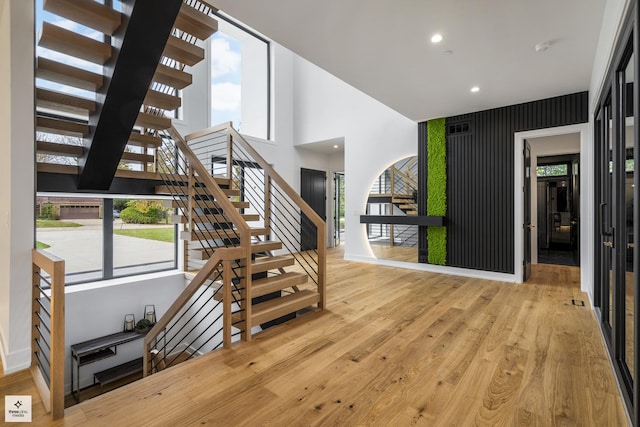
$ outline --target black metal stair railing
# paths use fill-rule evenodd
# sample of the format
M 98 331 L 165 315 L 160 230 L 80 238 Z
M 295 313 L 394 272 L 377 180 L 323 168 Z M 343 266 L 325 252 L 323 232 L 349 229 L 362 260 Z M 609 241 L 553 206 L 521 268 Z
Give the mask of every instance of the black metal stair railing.
M 165 328 L 153 339 L 151 355 L 146 374 L 156 372 L 195 356 L 221 348 L 224 344 L 223 335 L 223 309 L 222 286 L 223 270 L 218 266 Z M 205 185 L 190 167 L 187 159 L 167 133 L 163 133 L 163 145 L 157 149 L 157 157 L 158 171 L 175 202 L 175 207 L 184 214 L 188 222 L 188 233 L 198 233 L 197 241 L 208 258 L 212 257 L 216 250 L 239 244 L 241 239 L 228 213 L 219 207 L 218 200 L 207 191 Z M 237 258 L 231 262 L 231 309 L 234 314 L 243 312 L 242 264 Z M 237 339 L 243 332 L 242 320 L 235 320 L 232 339 Z
M 270 234 L 262 239 L 279 241 L 284 246 L 282 250 L 270 255 L 288 254 L 294 258 L 297 271 L 304 272 L 315 286 L 321 286 L 321 256 L 316 243 L 318 238 L 316 227 L 302 211 L 300 207 L 285 191 L 282 187 L 272 180 L 258 161 L 248 148 L 246 141 L 241 141 L 236 131 L 227 123 L 211 129 L 202 137 L 195 136 L 186 136 L 189 146 L 213 176 L 231 176 L 234 187 L 240 190 L 240 200 L 250 202 L 251 207 L 244 212 L 257 214 L 260 220 L 250 225 L 269 228 Z M 269 274 L 283 274 L 281 272 Z

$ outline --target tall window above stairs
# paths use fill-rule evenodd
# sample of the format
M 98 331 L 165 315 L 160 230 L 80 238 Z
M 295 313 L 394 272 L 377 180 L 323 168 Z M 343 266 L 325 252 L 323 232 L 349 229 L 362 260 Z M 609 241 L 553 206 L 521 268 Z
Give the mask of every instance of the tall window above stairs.
M 212 125 L 232 121 L 235 129 L 244 134 L 259 138 L 270 139 L 269 123 L 270 119 L 269 83 L 270 79 L 269 60 L 269 45 L 268 41 L 249 29 L 223 16 L 218 15 L 219 29 L 210 39 L 211 82 L 210 116 Z

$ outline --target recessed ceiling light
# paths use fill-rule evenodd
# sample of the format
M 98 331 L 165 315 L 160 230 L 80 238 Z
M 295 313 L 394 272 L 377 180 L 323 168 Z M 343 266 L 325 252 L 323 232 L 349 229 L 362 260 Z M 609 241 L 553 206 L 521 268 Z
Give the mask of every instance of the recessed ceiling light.
M 473 94 L 474 93 L 479 92 L 480 88 L 477 86 L 472 87 L 470 90 Z
M 338 145 L 334 145 L 334 146 L 332 147 L 336 149 L 340 147 Z
M 547 41 L 543 42 L 542 42 L 535 45 L 535 51 L 538 52 L 546 51 L 551 45 L 551 43 Z
M 443 36 L 441 34 L 437 33 L 431 37 L 431 42 L 434 43 L 438 43 L 442 41 L 443 40 Z

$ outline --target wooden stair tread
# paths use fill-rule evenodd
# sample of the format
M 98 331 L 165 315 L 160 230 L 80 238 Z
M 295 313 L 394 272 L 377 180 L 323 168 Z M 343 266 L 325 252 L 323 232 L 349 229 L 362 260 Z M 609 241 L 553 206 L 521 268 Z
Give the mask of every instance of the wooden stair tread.
M 93 0 L 44 0 L 43 9 L 52 13 L 88 27 L 99 31 L 108 35 L 112 35 L 121 24 L 121 14 L 112 8 Z
M 183 31 L 196 37 L 201 40 L 205 40 L 218 30 L 218 24 L 216 20 L 185 3 L 183 3 L 179 13 L 174 24 L 175 27 Z
M 53 82 L 93 92 L 95 92 L 101 88 L 104 80 L 102 75 L 64 64 L 45 58 L 37 57 L 36 77 Z
M 162 146 L 162 140 L 160 137 L 151 135 L 143 134 L 136 132 L 132 132 L 130 136 L 128 141 L 128 145 L 135 146 L 155 148 Z
M 126 163 L 130 162 L 135 163 L 152 163 L 155 161 L 155 157 L 152 155 L 137 153 L 128 152 L 124 152 L 121 158 L 122 161 Z
M 83 154 L 83 146 L 79 145 L 74 145 L 48 142 L 44 141 L 37 141 L 36 147 L 38 153 L 55 155 L 69 157 L 81 157 Z
M 140 112 L 135 122 L 135 126 L 151 129 L 162 130 L 167 129 L 171 127 L 171 119 L 167 117 L 146 113 Z
M 251 249 L 252 253 L 258 253 L 282 249 L 282 243 L 277 241 L 266 241 L 252 244 Z M 195 259 L 200 260 L 207 260 L 210 258 L 211 254 L 215 252 L 214 248 L 207 249 L 210 253 L 209 255 L 206 250 L 202 248 L 198 248 L 196 249 L 189 249 L 189 256 Z
M 37 162 L 37 172 L 48 173 L 68 174 L 73 175 L 77 175 L 79 170 L 78 166 L 58 164 L 47 163 L 41 162 Z
M 181 90 L 192 84 L 192 75 L 181 70 L 167 66 L 163 64 L 159 64 L 153 77 L 153 81 L 161 84 Z
M 46 22 L 42 22 L 42 28 L 40 38 L 38 45 L 42 47 L 62 53 L 100 65 L 104 65 L 112 56 L 112 49 L 111 45 L 101 42 Z
M 203 209 L 207 208 L 212 209 L 222 209 L 221 205 L 214 201 L 207 200 L 197 199 L 194 207 L 196 208 Z M 234 207 L 238 209 L 245 209 L 250 207 L 250 202 L 230 202 Z M 172 206 L 174 208 L 182 208 L 183 205 L 174 200 Z M 188 206 L 186 200 L 183 202 L 184 206 Z M 185 200 L 186 196 L 179 196 L 181 198 Z
M 38 107 L 60 111 L 80 115 L 88 115 L 96 110 L 96 102 L 93 100 L 70 95 L 63 93 L 37 87 L 35 90 L 36 92 L 36 104 Z
M 165 184 L 171 185 L 175 185 L 177 183 L 189 183 L 189 176 L 180 174 L 182 175 L 166 175 L 165 179 L 163 180 Z M 218 182 L 220 186 L 229 186 L 230 180 L 223 175 L 214 175 L 213 178 Z
M 185 194 L 189 190 L 187 186 L 173 185 L 164 185 L 155 187 L 156 194 Z M 241 192 L 235 189 L 221 188 L 221 189 L 228 197 L 240 196 Z M 209 194 L 206 188 L 202 186 L 198 186 L 193 189 L 195 194 L 200 195 L 205 195 Z M 219 180 L 217 184 L 221 185 Z
M 163 55 L 184 64 L 191 66 L 195 65 L 204 59 L 204 49 L 179 38 L 174 36 L 170 36 L 163 52 Z
M 155 172 L 140 171 L 123 169 L 117 169 L 116 172 L 115 177 L 120 178 L 142 179 L 147 180 L 162 180 L 159 174 Z
M 170 111 L 174 110 L 182 106 L 182 101 L 180 97 L 173 95 L 164 93 L 153 89 L 149 89 L 144 100 L 143 104 L 149 106 L 155 107 L 163 110 Z
M 295 264 L 295 259 L 290 255 L 282 255 L 278 256 L 259 258 L 255 259 L 252 263 L 251 272 L 254 273 L 258 273 L 290 266 Z
M 57 134 L 75 137 L 85 137 L 89 135 L 90 129 L 88 124 L 79 123 L 71 121 L 54 118 L 39 116 L 36 117 L 36 130 L 40 132 L 52 133 Z
M 206 221 L 210 223 L 223 222 L 228 219 L 221 215 L 211 214 L 200 214 L 193 219 L 197 223 L 203 223 Z M 178 214 L 172 216 L 173 222 L 175 224 L 188 224 L 188 216 Z M 261 217 L 257 214 L 241 214 L 242 217 L 246 222 L 259 221 Z
M 180 239 L 192 241 L 219 239 L 230 239 L 239 238 L 239 232 L 235 229 L 223 229 L 220 228 L 216 229 L 211 229 L 200 231 L 201 230 L 187 231 L 182 231 L 180 234 Z M 270 234 L 270 230 L 266 228 L 251 228 L 251 236 L 266 235 Z
M 257 297 L 281 290 L 282 290 L 307 283 L 308 277 L 306 274 L 294 272 L 289 272 L 261 279 L 253 280 L 251 283 L 252 296 Z
M 284 273 L 279 275 L 252 281 L 252 297 L 258 297 L 262 296 L 296 286 L 305 284 L 308 280 L 308 276 L 304 274 L 292 272 L 290 273 Z M 221 291 L 214 293 L 214 299 L 221 301 L 223 300 L 223 295 Z M 235 300 L 241 300 L 243 295 L 238 291 L 233 291 L 233 296 Z
M 311 290 L 302 290 L 302 291 L 290 294 L 279 298 L 275 298 L 252 306 L 252 324 L 257 325 L 270 321 L 318 303 L 320 298 L 319 293 Z M 241 319 L 240 314 L 235 314 L 231 317 L 235 327 L 242 327 L 243 322 Z

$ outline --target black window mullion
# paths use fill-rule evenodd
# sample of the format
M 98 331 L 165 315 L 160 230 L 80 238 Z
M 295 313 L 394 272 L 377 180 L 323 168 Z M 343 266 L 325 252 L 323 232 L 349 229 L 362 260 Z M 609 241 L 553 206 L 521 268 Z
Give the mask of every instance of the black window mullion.
M 114 274 L 113 267 L 114 266 L 113 259 L 113 199 L 104 198 L 103 201 L 103 279 L 112 279 Z

